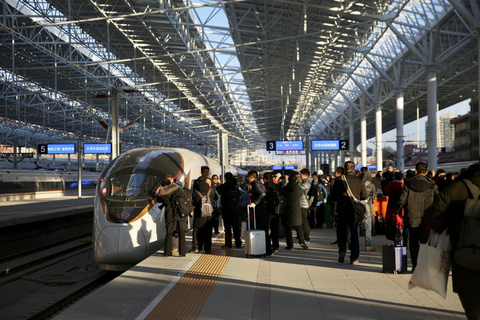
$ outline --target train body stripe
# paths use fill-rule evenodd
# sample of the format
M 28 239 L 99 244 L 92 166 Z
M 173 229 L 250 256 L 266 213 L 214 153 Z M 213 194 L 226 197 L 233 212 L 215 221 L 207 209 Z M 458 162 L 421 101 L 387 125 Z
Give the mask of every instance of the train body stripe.
M 157 204 L 157 202 L 156 198 L 152 200 L 151 200 L 147 206 L 143 208 L 143 209 L 137 217 L 128 222 L 128 223 L 132 223 L 140 219 L 152 208 Z

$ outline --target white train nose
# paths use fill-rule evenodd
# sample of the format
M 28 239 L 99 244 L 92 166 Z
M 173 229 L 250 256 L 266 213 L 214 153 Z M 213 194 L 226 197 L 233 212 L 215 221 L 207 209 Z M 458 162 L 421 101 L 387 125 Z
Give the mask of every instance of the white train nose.
M 127 226 L 115 226 L 103 228 L 96 236 L 95 243 L 95 258 L 97 262 L 103 265 L 134 265 L 141 261 L 147 257 L 147 247 L 144 235 L 142 231 L 129 225 Z

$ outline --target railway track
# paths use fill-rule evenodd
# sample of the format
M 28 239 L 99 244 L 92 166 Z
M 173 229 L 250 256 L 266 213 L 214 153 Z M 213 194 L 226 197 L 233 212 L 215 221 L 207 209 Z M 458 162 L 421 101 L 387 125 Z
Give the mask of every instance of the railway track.
M 0 319 L 48 319 L 56 313 L 81 297 L 116 277 L 120 274 L 101 270 L 95 261 L 91 243 L 91 235 L 53 246 L 32 251 L 17 257 L 11 257 L 7 260 L 0 261 L 0 308 Z

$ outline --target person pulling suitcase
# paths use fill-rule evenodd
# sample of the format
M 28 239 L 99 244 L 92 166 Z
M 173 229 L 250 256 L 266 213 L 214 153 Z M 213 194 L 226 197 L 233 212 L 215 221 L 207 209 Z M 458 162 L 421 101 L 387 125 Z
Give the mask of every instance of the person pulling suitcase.
M 265 243 L 270 244 L 269 229 L 269 212 L 267 204 L 266 193 L 266 189 L 263 183 L 258 180 L 258 173 L 254 170 L 252 170 L 247 173 L 247 181 L 251 186 L 251 198 L 250 196 L 251 202 L 250 207 L 255 208 L 256 214 L 256 227 L 260 230 L 264 230 L 265 234 Z M 271 246 L 267 244 L 266 249 L 266 255 L 272 255 L 272 250 Z

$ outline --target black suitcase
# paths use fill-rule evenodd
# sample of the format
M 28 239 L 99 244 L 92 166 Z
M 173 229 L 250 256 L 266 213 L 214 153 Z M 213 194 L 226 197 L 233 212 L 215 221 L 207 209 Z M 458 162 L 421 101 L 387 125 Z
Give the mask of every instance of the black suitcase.
M 382 248 L 382 256 L 383 272 L 403 273 L 407 273 L 407 249 L 405 246 L 385 245 Z

